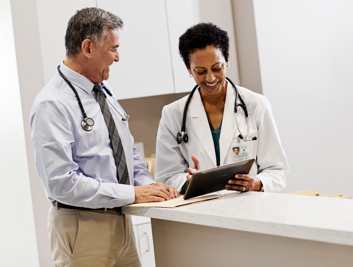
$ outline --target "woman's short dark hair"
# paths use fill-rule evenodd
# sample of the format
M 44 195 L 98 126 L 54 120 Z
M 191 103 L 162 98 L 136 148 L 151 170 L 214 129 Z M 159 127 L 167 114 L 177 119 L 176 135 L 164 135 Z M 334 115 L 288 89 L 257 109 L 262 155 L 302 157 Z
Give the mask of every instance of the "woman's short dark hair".
M 190 64 L 189 55 L 193 53 L 196 49 L 205 49 L 207 46 L 212 45 L 220 49 L 226 61 L 228 62 L 229 48 L 229 38 L 226 31 L 222 30 L 217 26 L 211 23 L 199 23 L 189 28 L 184 34 L 180 36 L 179 41 L 179 52 L 186 66 L 190 69 Z

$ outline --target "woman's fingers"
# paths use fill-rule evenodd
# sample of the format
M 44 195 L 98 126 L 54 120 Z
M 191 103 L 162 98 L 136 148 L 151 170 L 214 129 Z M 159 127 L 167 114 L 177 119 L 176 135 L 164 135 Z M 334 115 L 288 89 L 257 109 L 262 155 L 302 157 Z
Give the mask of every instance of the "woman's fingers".
M 251 176 L 244 174 L 237 174 L 236 176 L 235 174 L 235 179 L 232 179 L 228 180 L 228 184 L 225 188 L 228 190 L 234 190 L 243 192 L 245 191 L 249 191 L 251 187 L 252 183 L 252 179 L 253 180 Z
M 235 177 L 237 179 L 248 180 L 253 179 L 251 175 L 243 174 L 236 174 Z
M 199 160 L 197 156 L 193 154 L 191 156 L 192 161 L 193 159 L 194 164 L 194 168 L 199 171 L 201 170 Z
M 242 192 L 244 191 L 248 191 L 246 187 L 244 186 L 243 188 L 243 186 L 235 185 L 231 185 L 227 184 L 225 187 L 225 189 L 229 190 L 233 190 Z M 245 187 L 245 190 L 243 190 L 244 188 Z
M 245 191 L 259 191 L 261 188 L 262 184 L 260 179 L 251 175 L 245 174 L 237 174 L 236 176 L 235 174 L 235 179 L 230 179 L 228 182 L 228 188 L 226 185 L 226 189 L 230 190 Z M 245 188 L 245 190 L 243 190 L 243 185 Z

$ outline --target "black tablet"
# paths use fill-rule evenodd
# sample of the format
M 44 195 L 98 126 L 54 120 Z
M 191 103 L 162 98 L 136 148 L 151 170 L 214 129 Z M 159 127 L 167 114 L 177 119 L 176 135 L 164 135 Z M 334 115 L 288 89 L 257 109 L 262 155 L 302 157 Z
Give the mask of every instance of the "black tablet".
M 201 195 L 206 194 L 225 189 L 225 185 L 227 185 L 229 179 L 233 179 L 236 174 L 248 174 L 255 160 L 251 159 L 235 163 L 225 165 L 213 168 L 198 172 L 193 175 L 189 185 L 184 196 L 184 199 L 187 199 Z

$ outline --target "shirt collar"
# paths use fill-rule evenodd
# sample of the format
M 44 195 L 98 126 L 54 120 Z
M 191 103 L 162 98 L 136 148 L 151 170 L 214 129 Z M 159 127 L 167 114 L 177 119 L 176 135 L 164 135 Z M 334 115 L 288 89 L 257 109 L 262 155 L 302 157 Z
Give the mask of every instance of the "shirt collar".
M 93 91 L 94 83 L 86 77 L 74 71 L 68 67 L 63 63 L 61 63 L 60 68 L 61 72 L 65 75 L 70 82 L 81 89 L 87 93 L 91 93 Z

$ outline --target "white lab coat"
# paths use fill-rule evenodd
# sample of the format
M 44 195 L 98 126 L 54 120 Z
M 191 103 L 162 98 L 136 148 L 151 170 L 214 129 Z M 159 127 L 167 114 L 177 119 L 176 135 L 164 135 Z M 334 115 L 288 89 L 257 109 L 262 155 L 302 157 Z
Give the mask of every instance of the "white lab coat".
M 235 91 L 229 83 L 227 90 L 220 139 L 220 165 L 228 164 L 233 162 L 233 146 L 246 145 L 250 158 L 257 159 L 249 173 L 261 179 L 265 192 L 280 192 L 286 185 L 286 178 L 289 173 L 289 167 L 285 153 L 282 147 L 269 102 L 266 97 L 239 86 L 237 87 L 247 107 L 249 116 L 249 137 L 257 137 L 257 141 L 239 142 L 237 138 L 239 132 L 236 126 L 234 109 Z M 194 164 L 191 158 L 192 153 L 198 156 L 202 171 L 216 166 L 216 157 L 214 145 L 208 120 L 198 89 L 191 99 L 186 119 L 186 132 L 189 138 L 188 143 L 177 144 L 176 135 L 181 130 L 183 111 L 188 95 L 164 107 L 157 135 L 156 156 L 156 181 L 174 186 L 179 192 L 186 181 L 186 170 L 189 166 L 194 168 Z M 241 133 L 246 136 L 247 132 L 246 119 L 242 108 L 238 106 L 238 122 Z

